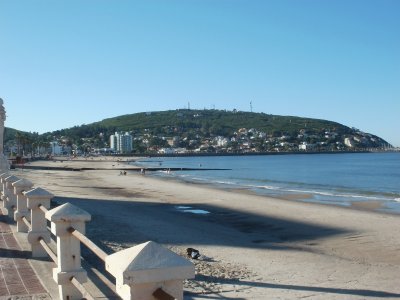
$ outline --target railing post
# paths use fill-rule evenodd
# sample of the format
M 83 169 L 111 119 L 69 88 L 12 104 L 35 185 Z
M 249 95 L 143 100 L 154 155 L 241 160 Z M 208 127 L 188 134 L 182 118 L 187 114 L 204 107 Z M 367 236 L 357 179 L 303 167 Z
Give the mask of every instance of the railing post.
M 4 188 L 4 192 L 5 196 L 3 200 L 3 213 L 9 216 L 9 217 L 13 217 L 14 216 L 14 212 L 13 208 L 16 208 L 17 204 L 16 200 L 16 196 L 14 193 L 14 188 L 11 184 L 17 181 L 21 179 L 20 178 L 13 175 L 5 178 L 4 179 L 5 184 Z
M 27 199 L 23 192 L 31 190 L 34 184 L 30 181 L 25 179 L 20 179 L 22 180 L 17 181 L 12 184 L 14 188 L 14 194 L 16 195 L 17 199 L 17 209 L 14 213 L 14 219 L 17 223 L 17 232 L 22 232 L 26 233 L 29 229 L 25 223 L 23 222 L 22 218 L 25 217 L 29 220 L 30 220 L 30 216 L 29 211 L 27 205 Z
M 4 173 L 0 174 L 1 190 L 1 199 L 3 202 L 1 209 L 4 214 L 3 209 L 3 208 L 5 204 L 6 196 L 6 185 L 5 178 L 10 176 L 11 175 L 7 172 Z
M 50 200 L 55 196 L 42 188 L 36 188 L 29 191 L 22 193 L 27 199 L 27 206 L 31 211 L 31 229 L 28 233 L 28 240 L 31 245 L 32 253 L 32 257 L 47 257 L 47 253 L 40 244 L 40 237 L 47 243 L 51 242 L 50 241 L 50 233 L 47 227 L 47 221 L 45 217 L 44 212 L 39 208 L 42 206 L 48 209 L 50 208 Z
M 106 257 L 106 270 L 112 274 L 116 279 L 116 291 L 123 300 L 134 299 L 152 300 L 156 299 L 153 295 L 157 290 L 161 289 L 176 299 L 183 299 L 183 279 L 194 278 L 195 272 L 194 264 L 169 250 L 154 242 L 149 242 L 138 245 L 113 254 Z
M 53 277 L 59 286 L 60 299 L 67 300 L 82 299 L 82 294 L 71 282 L 71 280 L 74 276 L 81 284 L 87 280 L 87 273 L 81 266 L 81 260 L 80 241 L 75 238 L 69 231 L 71 227 L 77 230 L 83 234 L 85 233 L 85 222 L 90 221 L 91 217 L 87 212 L 69 203 L 67 203 L 51 210 L 46 213 L 46 218 L 51 221 L 51 231 L 57 238 L 57 268 L 53 269 Z

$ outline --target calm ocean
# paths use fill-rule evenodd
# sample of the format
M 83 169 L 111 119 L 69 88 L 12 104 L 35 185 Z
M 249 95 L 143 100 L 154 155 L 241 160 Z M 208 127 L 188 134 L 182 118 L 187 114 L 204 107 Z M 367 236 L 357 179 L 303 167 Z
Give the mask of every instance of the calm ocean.
M 144 159 L 135 163 L 135 165 L 147 167 L 188 168 L 211 168 L 232 169 L 227 171 L 183 171 L 167 173 L 163 172 L 152 172 L 149 176 L 160 176 L 183 181 L 211 184 L 221 188 L 247 189 L 261 195 L 289 197 L 301 201 L 314 202 L 350 206 L 352 202 L 371 201 L 379 201 L 382 205 L 380 210 L 400 213 L 400 153 L 361 153 L 359 154 L 310 154 L 251 156 L 227 156 L 158 158 Z

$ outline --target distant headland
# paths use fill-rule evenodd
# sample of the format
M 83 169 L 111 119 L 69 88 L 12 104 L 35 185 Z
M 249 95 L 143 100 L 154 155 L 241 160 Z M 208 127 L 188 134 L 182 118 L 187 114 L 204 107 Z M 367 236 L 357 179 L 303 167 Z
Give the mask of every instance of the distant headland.
M 212 155 L 294 153 L 366 152 L 375 151 L 386 151 L 393 148 L 390 144 L 383 139 L 371 133 L 366 133 L 359 129 L 349 127 L 333 121 L 292 116 L 284 116 L 261 113 L 219 110 L 200 110 L 181 109 L 175 110 L 129 114 L 107 119 L 97 122 L 41 134 L 29 132 L 22 132 L 15 129 L 5 128 L 5 152 L 15 156 L 28 155 L 34 156 L 53 155 L 90 155 L 101 154 L 146 155 Z

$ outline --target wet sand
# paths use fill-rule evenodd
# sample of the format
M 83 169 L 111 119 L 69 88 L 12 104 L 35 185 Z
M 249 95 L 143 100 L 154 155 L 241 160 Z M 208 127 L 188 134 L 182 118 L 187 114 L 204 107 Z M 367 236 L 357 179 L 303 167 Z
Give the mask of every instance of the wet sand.
M 400 288 L 398 281 L 400 262 L 400 220 L 399 216 L 357 209 L 357 204 L 351 208 L 345 208 L 264 197 L 231 190 L 226 191 L 211 188 L 205 185 L 188 184 L 143 176 L 136 172 L 129 172 L 125 177 L 112 168 L 124 166 L 124 161 L 63 161 L 64 166 L 95 166 L 111 170 L 73 172 L 69 171 L 15 170 L 15 175 L 32 180 L 35 184 L 55 194 L 57 203 L 71 202 L 92 214 L 92 221 L 87 224 L 87 235 L 109 254 L 148 240 L 156 241 L 183 255 L 187 247 L 198 248 L 203 256 L 201 260 L 193 261 L 196 265 L 196 279 L 185 282 L 185 299 L 292 299 L 304 298 L 315 299 L 400 299 Z M 210 212 L 207 214 L 196 214 L 182 211 L 179 206 Z M 62 162 L 33 162 L 34 165 L 54 165 Z

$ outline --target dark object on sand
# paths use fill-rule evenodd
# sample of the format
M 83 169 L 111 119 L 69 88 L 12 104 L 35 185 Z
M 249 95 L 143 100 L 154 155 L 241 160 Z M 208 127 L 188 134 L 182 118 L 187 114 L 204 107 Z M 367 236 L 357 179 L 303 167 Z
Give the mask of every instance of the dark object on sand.
M 198 250 L 193 248 L 187 248 L 186 251 L 188 256 L 192 258 L 193 259 L 198 259 L 200 256 L 200 254 Z

